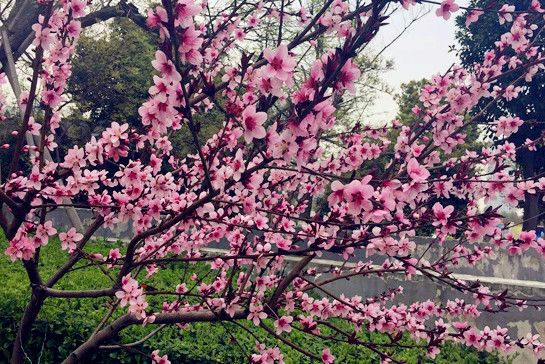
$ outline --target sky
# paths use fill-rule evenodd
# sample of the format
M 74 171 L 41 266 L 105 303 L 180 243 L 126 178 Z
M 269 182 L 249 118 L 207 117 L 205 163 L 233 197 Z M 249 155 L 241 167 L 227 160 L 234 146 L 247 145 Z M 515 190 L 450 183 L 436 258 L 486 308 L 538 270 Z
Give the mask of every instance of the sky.
M 389 20 L 389 24 L 379 31 L 373 42 L 373 49 L 379 50 L 389 43 L 415 18 L 428 11 L 429 12 L 416 21 L 389 47 L 382 53 L 385 57 L 394 60 L 394 70 L 384 73 L 383 78 L 389 86 L 393 88 L 395 93 L 400 91 L 400 84 L 424 78 L 429 78 L 434 74 L 446 72 L 453 63 L 459 63 L 454 52 L 449 52 L 449 46 L 456 44 L 455 37 L 455 16 L 460 14 L 462 10 L 452 15 L 448 21 L 436 16 L 435 12 L 436 6 L 419 5 L 408 11 L 396 11 Z M 369 119 L 374 122 L 380 122 L 389 121 L 395 117 L 397 110 L 397 106 L 391 95 L 382 93 L 369 113 Z M 456 1 L 461 5 L 467 1 Z
M 424 78 L 429 78 L 436 73 L 444 73 L 454 63 L 459 63 L 454 52 L 449 52 L 449 47 L 456 44 L 455 35 L 455 16 L 446 21 L 442 18 L 436 16 L 435 11 L 436 7 L 428 7 L 431 11 L 415 22 L 382 54 L 394 61 L 394 69 L 384 74 L 383 79 L 394 89 L 394 93 L 400 91 L 400 84 Z M 391 18 L 389 25 L 381 29 L 374 40 L 373 48 L 380 50 L 399 34 L 412 19 L 418 16 L 418 12 L 397 11 Z M 392 96 L 382 93 L 373 107 L 369 112 L 368 121 L 374 124 L 381 125 L 395 118 L 397 111 L 397 105 Z M 515 209 L 505 204 L 502 213 L 516 211 L 520 214 L 521 209 Z M 491 205 L 504 204 L 499 200 L 495 200 L 486 205 L 482 202 L 481 208 Z M 468 1 L 456 1 L 461 5 L 466 4 Z M 463 11 L 461 10 L 453 15 L 459 15 Z

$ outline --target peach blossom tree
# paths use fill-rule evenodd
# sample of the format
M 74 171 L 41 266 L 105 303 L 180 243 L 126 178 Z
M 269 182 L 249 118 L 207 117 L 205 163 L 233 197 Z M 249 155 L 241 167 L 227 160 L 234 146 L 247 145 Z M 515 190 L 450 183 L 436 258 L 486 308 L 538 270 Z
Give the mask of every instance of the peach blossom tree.
M 0 184 L 0 225 L 10 244 L 4 253 L 26 269 L 32 292 L 13 347 L 11 363 L 22 363 L 30 330 L 45 300 L 109 298 L 109 312 L 86 339 L 63 362 L 74 363 L 89 359 L 98 349 L 124 349 L 115 342 L 130 325 L 157 326 L 230 321 L 258 328 L 290 347 L 322 363 L 335 363 L 335 352 L 326 347 L 316 352 L 289 341 L 292 330 L 325 340 L 324 328 L 335 331 L 335 339 L 378 353 L 384 362 L 400 362 L 391 351 L 405 334 L 432 359 L 448 339 L 482 350 L 528 348 L 539 354 L 545 346 L 538 337 L 512 338 L 505 327 L 479 329 L 468 324 L 467 318 L 512 307 L 539 309 L 543 302 L 505 292 L 494 292 L 481 283 L 460 281 L 451 271 L 460 262 L 474 264 L 504 250 L 516 255 L 533 250 L 545 255 L 545 240 L 526 230 L 516 238 L 496 209 L 477 209 L 480 202 L 504 196 L 506 203 L 518 204 L 526 195 L 545 189 L 545 178 L 524 181 L 510 169 L 517 148 L 507 142 L 454 157 L 450 154 L 465 145 L 464 129 L 481 122 L 482 113 L 472 109 L 485 98 L 490 106 L 499 100 L 516 98 L 535 75 L 543 72 L 543 43 L 538 41 L 544 21 L 539 1 L 533 0 L 529 9 L 505 8 L 469 9 L 468 22 L 475 22 L 484 11 L 497 12 L 499 22 L 513 24 L 472 72 L 456 66 L 432 78 L 419 94 L 423 106 L 412 109 L 419 121 L 408 128 L 394 120 L 379 128 L 357 124 L 340 131 L 335 126 L 338 101 L 359 90 L 354 85 L 362 73 L 353 59 L 387 23 L 393 6 L 406 10 L 427 3 L 437 4 L 436 15 L 447 19 L 461 7 L 453 1 L 380 0 L 356 1 L 328 0 L 312 11 L 291 0 L 240 0 L 214 6 L 193 0 L 167 0 L 147 11 L 147 26 L 162 39 L 152 64 L 157 73 L 150 76 L 149 99 L 138 107 L 142 125 L 136 129 L 116 122 L 83 146 L 72 146 L 60 161 L 51 158 L 66 96 L 64 91 L 87 3 L 81 0 L 40 1 L 46 10 L 34 26 L 33 60 L 28 92 L 20 93 L 21 124 L 15 145 L 3 145 L 14 153 L 9 173 Z M 396 302 L 399 288 L 375 298 L 333 294 L 328 286 L 354 276 L 420 276 L 462 292 L 467 297 L 443 302 L 423 301 L 407 305 Z M 180 277 L 179 284 L 161 292 L 145 290 L 147 279 L 172 265 L 187 266 L 199 262 L 208 266 L 207 276 Z M 54 287 L 74 270 L 97 266 L 112 284 L 96 290 L 63 290 Z M 92 240 L 99 228 L 111 229 L 130 221 L 134 233 L 126 245 L 113 247 L 106 257 L 95 252 Z M 81 207 L 93 212 L 93 223 L 63 231 L 49 219 L 53 209 Z M 415 231 L 423 226 L 436 230 L 431 246 L 440 246 L 450 234 L 457 243 L 435 259 L 416 253 Z M 40 249 L 55 237 L 66 254 L 66 262 L 50 277 L 40 272 Z M 195 116 L 215 109 L 223 115 L 222 127 L 211 139 L 203 141 Z M 248 363 L 284 363 L 281 350 L 257 342 Z M 169 140 L 180 128 L 190 130 L 197 153 L 179 156 Z M 488 126 L 505 139 L 525 122 L 515 115 L 506 115 Z M 328 251 L 346 263 L 319 274 L 312 262 Z M 382 170 L 369 167 L 392 146 L 388 165 Z M 362 332 L 383 332 L 385 340 L 370 342 L 362 339 Z M 153 363 L 169 363 L 168 354 L 155 351 L 149 354 Z M 466 209 L 456 209 L 448 203 L 451 196 L 464 201 Z M 506 74 L 517 76 L 512 83 L 498 87 L 497 82 Z M 543 143 L 542 137 L 518 147 L 531 149 Z M 397 129 L 395 141 L 386 137 L 390 129 Z M 316 46 L 327 37 L 330 49 Z M 206 251 L 224 242 L 225 250 Z M 330 139 L 335 139 L 337 147 L 326 149 Z

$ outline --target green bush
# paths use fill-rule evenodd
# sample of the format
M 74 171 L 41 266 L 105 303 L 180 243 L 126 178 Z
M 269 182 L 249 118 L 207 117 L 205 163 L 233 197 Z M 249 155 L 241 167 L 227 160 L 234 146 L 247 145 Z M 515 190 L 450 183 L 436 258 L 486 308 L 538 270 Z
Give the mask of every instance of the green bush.
M 183 330 L 175 326 L 168 326 L 147 342 L 131 350 L 115 351 L 99 351 L 88 363 L 150 363 L 149 353 L 156 349 L 168 354 L 173 363 L 211 364 L 216 363 L 246 363 L 248 355 L 254 351 L 256 338 L 270 347 L 281 346 L 286 364 L 311 363 L 310 359 L 284 344 L 268 336 L 266 332 L 253 326 L 252 322 L 241 322 L 247 330 L 231 322 L 219 323 L 196 323 Z M 24 348 L 31 363 L 58 363 L 89 337 L 108 310 L 108 299 L 57 299 L 51 298 L 46 300 L 38 318 L 32 329 L 29 343 Z M 22 282 L 29 282 L 20 262 L 12 263 L 3 254 L 0 260 L 0 274 L 3 289 L 0 294 L 0 362 L 8 362 L 19 321 L 30 294 L 30 287 Z M 497 353 L 484 353 L 464 346 L 448 344 L 437 358 L 433 360 L 426 358 L 422 349 L 396 349 L 396 358 L 411 363 L 505 363 L 510 361 L 499 357 Z M 329 346 L 339 363 L 379 363 L 379 356 L 368 349 L 333 341 L 326 342 L 306 335 L 294 329 L 289 337 L 292 342 L 313 352 L 320 353 L 324 347 Z M 57 289 L 95 289 L 107 287 L 110 280 L 95 267 L 72 271 L 56 285 Z M 197 271 L 204 272 L 208 269 L 205 265 L 194 265 L 185 272 L 185 268 L 168 266 L 153 277 L 149 286 L 160 289 L 176 285 L 184 274 L 188 276 Z M 58 241 L 51 241 L 41 252 L 40 274 L 48 278 L 66 259 L 68 254 L 60 249 Z M 156 327 L 150 324 L 146 327 L 135 326 L 122 331 L 121 343 L 129 343 L 140 339 Z M 93 252 L 99 252 L 106 255 L 115 244 L 93 242 Z M 366 333 L 370 341 L 386 341 L 386 336 L 375 333 Z M 7 245 L 5 239 L 1 239 L 0 248 L 3 252 Z M 403 339 L 405 344 L 415 344 L 409 339 Z M 161 297 L 157 296 L 155 300 L 161 303 Z M 327 329 L 322 329 L 323 333 L 327 334 Z

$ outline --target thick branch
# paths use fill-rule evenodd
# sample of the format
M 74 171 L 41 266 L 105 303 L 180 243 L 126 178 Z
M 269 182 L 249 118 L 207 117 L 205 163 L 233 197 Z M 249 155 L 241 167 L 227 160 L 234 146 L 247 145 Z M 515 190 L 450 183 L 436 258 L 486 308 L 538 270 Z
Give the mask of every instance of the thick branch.
M 283 292 L 287 289 L 289 285 L 300 273 L 307 265 L 313 259 L 314 255 L 308 255 L 301 259 L 297 264 L 283 280 L 279 284 L 272 296 L 269 302 L 268 306 L 273 310 L 275 306 Z
M 116 289 L 114 288 L 110 288 L 98 290 L 60 290 L 49 288 L 45 286 L 39 286 L 38 289 L 43 291 L 48 297 L 67 298 L 90 298 L 107 297 L 111 297 L 115 295 Z
M 142 323 L 142 320 L 131 314 L 127 314 L 119 318 L 92 337 L 73 352 L 63 361 L 63 364 L 72 364 L 79 363 L 97 350 L 101 344 L 117 335 L 120 331 L 129 326 Z M 245 318 L 247 314 L 244 310 L 238 310 L 232 318 L 223 311 L 219 312 L 208 311 L 192 312 L 161 313 L 157 315 L 153 324 L 168 324 L 179 323 L 202 322 L 212 322 L 221 320 L 224 321 L 234 319 L 241 319 Z
M 150 31 L 146 24 L 146 17 L 138 13 L 138 8 L 132 4 L 125 1 L 121 1 L 120 3 L 115 6 L 108 6 L 101 9 L 95 12 L 89 14 L 81 19 L 81 24 L 83 28 L 88 27 L 100 21 L 104 21 L 116 17 L 126 17 L 130 19 L 137 25 L 147 31 Z
M 51 287 L 67 273 L 81 258 L 81 253 L 72 254 L 68 261 L 61 267 L 58 270 L 55 274 L 53 274 L 46 284 L 47 287 Z M 89 227 L 84 236 L 77 248 L 81 250 L 86 243 L 93 235 L 98 228 L 102 225 L 103 219 L 99 218 Z

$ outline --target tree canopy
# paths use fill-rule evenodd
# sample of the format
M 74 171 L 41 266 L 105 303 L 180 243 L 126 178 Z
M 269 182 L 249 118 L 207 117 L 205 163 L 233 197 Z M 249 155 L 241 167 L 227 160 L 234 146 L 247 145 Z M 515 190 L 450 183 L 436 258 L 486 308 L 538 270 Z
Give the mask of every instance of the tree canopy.
M 150 62 L 153 60 L 158 40 L 153 33 L 144 31 L 130 20 L 125 18 L 116 18 L 109 24 L 100 26 L 101 33 L 97 34 L 97 28 L 81 36 L 77 45 L 72 63 L 72 74 L 68 79 L 66 91 L 73 103 L 74 111 L 85 111 L 84 115 L 78 115 L 89 123 L 90 132 L 96 135 L 100 133 L 113 122 L 128 123 L 133 127 L 140 125 L 140 116 L 134 105 L 143 103 L 148 97 L 148 90 L 150 78 L 155 72 Z
M 483 126 L 490 125 L 504 115 L 516 116 L 526 121 L 517 132 L 509 136 L 508 140 L 518 146 L 523 145 L 527 139 L 534 139 L 541 136 L 545 129 L 545 76 L 541 73 L 537 73 L 530 81 L 521 86 L 517 86 L 518 97 L 510 99 L 502 99 L 493 105 L 488 106 L 483 100 L 475 109 L 473 113 L 483 112 L 480 122 Z M 471 69 L 482 60 L 489 51 L 501 37 L 505 41 L 506 34 L 513 30 L 514 24 L 507 21 L 498 24 L 498 14 L 491 12 L 486 12 L 479 17 L 479 21 L 467 25 L 466 21 L 469 11 L 456 19 L 457 28 L 456 37 L 460 45 L 458 52 L 463 65 Z M 525 178 L 532 178 L 545 175 L 545 150 L 541 146 L 532 151 L 524 149 L 518 150 L 516 160 Z M 524 228 L 529 229 L 535 229 L 539 221 L 544 219 L 542 214 L 545 210 L 545 206 L 541 202 L 541 194 L 526 194 L 524 204 Z M 500 1 L 494 3 L 498 6 L 513 6 L 517 9 L 524 9 L 531 5 L 531 1 L 523 0 L 517 0 L 512 2 Z M 516 71 L 499 81 L 498 85 L 509 85 L 525 74 L 524 70 Z M 490 4 L 488 0 L 471 0 L 469 7 L 486 8 Z M 516 53 L 512 50 L 507 50 L 504 57 L 506 62 L 511 62 Z M 498 140 L 497 136 L 492 128 L 484 128 L 489 138 Z M 539 33 L 535 42 L 543 42 L 545 38 Z

